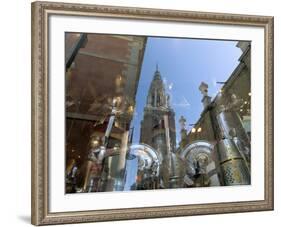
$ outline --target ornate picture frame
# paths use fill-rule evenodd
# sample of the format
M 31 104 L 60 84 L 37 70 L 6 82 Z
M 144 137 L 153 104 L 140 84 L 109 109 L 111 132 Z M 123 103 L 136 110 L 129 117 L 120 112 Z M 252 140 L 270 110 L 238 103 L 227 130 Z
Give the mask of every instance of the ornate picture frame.
M 274 199 L 273 190 L 273 17 L 269 16 L 238 15 L 234 14 L 165 10 L 161 9 L 131 8 L 123 7 L 46 2 L 33 2 L 32 5 L 32 204 L 32 224 L 39 225 L 73 223 L 107 221 L 133 219 L 154 218 L 227 213 L 273 210 Z M 263 188 L 263 199 L 259 200 L 224 202 L 217 202 L 205 203 L 139 207 L 90 210 L 85 210 L 54 212 L 50 210 L 50 131 L 50 86 L 50 51 L 50 17 L 54 15 L 61 16 L 88 18 L 107 18 L 119 20 L 153 21 L 160 22 L 171 22 L 180 24 L 191 23 L 197 25 L 221 25 L 234 27 L 239 26 L 247 28 L 258 28 L 263 29 L 264 33 L 264 121 L 264 138 L 258 138 L 264 141 L 264 148 L 261 147 L 259 152 L 263 153 L 264 161 L 263 171 L 264 175 Z

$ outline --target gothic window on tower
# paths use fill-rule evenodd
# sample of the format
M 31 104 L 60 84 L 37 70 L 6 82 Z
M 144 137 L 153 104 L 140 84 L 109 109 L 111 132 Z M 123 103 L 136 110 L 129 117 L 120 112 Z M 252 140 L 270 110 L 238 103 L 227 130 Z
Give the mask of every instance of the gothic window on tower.
M 157 95 L 157 107 L 161 106 L 161 101 L 160 103 L 161 100 L 159 95 Z
M 159 118 L 154 118 L 153 123 L 153 124 L 152 128 L 155 129 L 160 129 L 164 128 L 164 120 L 158 117 Z

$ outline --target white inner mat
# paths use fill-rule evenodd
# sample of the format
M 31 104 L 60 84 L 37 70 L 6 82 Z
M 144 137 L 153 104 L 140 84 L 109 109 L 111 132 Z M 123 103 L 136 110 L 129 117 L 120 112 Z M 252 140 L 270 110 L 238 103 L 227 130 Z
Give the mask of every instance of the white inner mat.
M 49 19 L 49 45 L 49 77 L 50 117 L 49 164 L 50 184 L 49 188 L 50 192 L 50 212 L 76 211 L 140 207 L 194 204 L 259 200 L 264 200 L 264 85 L 264 29 L 256 27 L 221 25 L 213 25 L 185 23 L 132 20 L 114 19 L 87 17 L 63 16 L 52 15 Z M 252 127 L 251 162 L 252 173 L 250 186 L 238 186 L 180 189 L 141 191 L 117 192 L 109 192 L 74 194 L 64 194 L 65 182 L 65 109 L 64 99 L 65 93 L 64 87 L 65 79 L 65 67 L 64 52 L 65 32 L 76 32 L 154 36 L 177 37 L 200 38 L 235 40 L 252 40 L 251 58 L 252 70 L 251 74 L 252 78 L 251 91 L 252 96 L 251 109 L 252 116 L 251 123 Z

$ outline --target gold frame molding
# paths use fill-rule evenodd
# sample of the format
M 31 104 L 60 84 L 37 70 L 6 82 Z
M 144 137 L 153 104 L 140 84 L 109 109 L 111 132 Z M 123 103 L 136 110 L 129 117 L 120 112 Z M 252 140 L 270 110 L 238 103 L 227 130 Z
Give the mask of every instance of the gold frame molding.
M 209 214 L 258 211 L 273 210 L 273 200 L 274 196 L 273 187 L 273 79 L 273 17 L 202 12 L 181 11 L 171 10 L 109 6 L 77 4 L 46 2 L 33 2 L 32 5 L 32 204 L 32 224 L 39 225 L 90 222 L 107 221 L 131 219 L 154 218 Z M 49 194 L 48 183 L 48 129 L 49 125 L 48 112 L 48 79 L 48 17 L 55 14 L 60 15 L 70 15 L 103 17 L 164 21 L 187 22 L 213 24 L 239 25 L 260 27 L 264 28 L 265 34 L 264 38 L 265 46 L 265 70 L 264 74 L 265 102 L 265 133 L 264 137 L 265 143 L 264 151 L 265 159 L 264 170 L 265 178 L 264 187 L 265 191 L 264 200 L 240 202 L 214 203 L 210 204 L 167 206 L 143 208 L 116 209 L 53 213 L 49 212 L 49 205 L 48 198 Z

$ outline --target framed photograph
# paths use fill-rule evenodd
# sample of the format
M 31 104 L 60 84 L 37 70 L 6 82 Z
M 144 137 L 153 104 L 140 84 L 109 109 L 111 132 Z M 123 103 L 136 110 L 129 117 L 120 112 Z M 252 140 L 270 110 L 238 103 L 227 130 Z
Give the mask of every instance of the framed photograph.
M 172 217 L 179 216 L 273 210 L 273 17 L 261 16 L 139 8 L 45 2 L 33 2 L 32 7 L 32 224 L 38 225 L 107 221 L 130 219 Z

